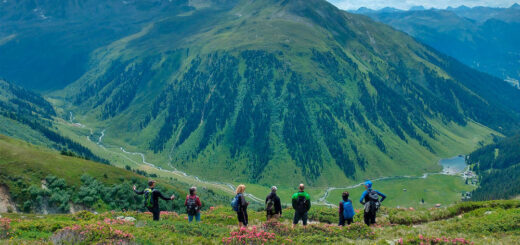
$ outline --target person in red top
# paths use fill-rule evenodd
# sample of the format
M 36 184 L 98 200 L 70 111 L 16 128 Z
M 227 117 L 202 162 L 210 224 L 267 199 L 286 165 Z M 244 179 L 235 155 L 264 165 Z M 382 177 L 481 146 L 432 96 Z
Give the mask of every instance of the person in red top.
M 195 217 L 196 221 L 200 222 L 201 219 L 200 214 L 200 210 L 202 206 L 201 202 L 199 198 L 196 194 L 197 188 L 192 186 L 189 190 L 189 194 L 186 198 L 185 204 L 188 216 L 188 219 L 190 223 L 192 222 L 194 217 Z

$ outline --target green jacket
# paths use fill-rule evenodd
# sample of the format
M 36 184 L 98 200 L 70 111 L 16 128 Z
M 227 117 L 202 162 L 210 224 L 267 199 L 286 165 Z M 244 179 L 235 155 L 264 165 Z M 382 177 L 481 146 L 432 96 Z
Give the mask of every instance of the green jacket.
M 305 212 L 307 212 L 311 207 L 311 202 L 310 195 L 307 193 L 303 191 L 304 192 L 298 192 L 293 194 L 292 199 L 292 205 L 293 209 L 297 210 L 298 200 L 298 199 L 300 196 L 304 196 L 307 201 L 306 204 L 306 208 Z

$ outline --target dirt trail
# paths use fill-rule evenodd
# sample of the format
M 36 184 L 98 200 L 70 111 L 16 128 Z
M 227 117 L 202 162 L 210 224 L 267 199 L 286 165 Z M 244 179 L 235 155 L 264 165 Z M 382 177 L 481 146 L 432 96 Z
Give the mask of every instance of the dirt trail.
M 120 146 L 117 147 L 123 155 L 122 156 L 126 159 L 134 163 L 139 164 L 143 164 L 163 172 L 166 172 L 180 177 L 181 176 L 189 178 L 196 182 L 217 187 L 222 190 L 234 195 L 235 186 L 229 183 L 212 181 L 201 180 L 198 176 L 190 175 L 182 171 L 181 171 L 170 165 L 173 170 L 164 169 L 160 167 L 153 163 L 147 162 L 146 158 L 144 154 L 139 152 L 131 152 Z M 85 136 L 87 140 L 93 142 L 98 146 L 107 151 L 113 152 L 108 149 L 103 143 L 102 140 L 105 135 L 106 129 L 102 130 L 100 135 L 96 140 L 94 136 L 94 130 L 90 128 L 85 125 L 78 122 L 74 122 L 75 118 L 72 112 L 70 112 L 69 122 L 74 126 L 89 129 L 90 135 Z M 263 202 L 263 200 L 249 193 L 245 195 L 254 201 L 259 202 Z M 132 155 L 139 157 L 141 161 L 137 162 L 127 156 Z

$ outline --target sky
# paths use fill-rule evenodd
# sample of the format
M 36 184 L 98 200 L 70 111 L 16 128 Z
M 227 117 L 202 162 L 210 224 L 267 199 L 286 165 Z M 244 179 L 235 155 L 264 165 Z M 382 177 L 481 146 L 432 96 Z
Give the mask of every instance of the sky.
M 470 7 L 479 6 L 502 7 L 509 7 L 515 3 L 520 2 L 519 0 L 327 0 L 337 6 L 338 8 L 348 10 L 353 10 L 357 9 L 361 7 L 366 7 L 372 9 L 380 9 L 386 7 L 392 7 L 406 10 L 414 6 L 419 6 L 421 5 L 427 8 L 446 8 L 450 6 L 455 7 L 463 5 Z

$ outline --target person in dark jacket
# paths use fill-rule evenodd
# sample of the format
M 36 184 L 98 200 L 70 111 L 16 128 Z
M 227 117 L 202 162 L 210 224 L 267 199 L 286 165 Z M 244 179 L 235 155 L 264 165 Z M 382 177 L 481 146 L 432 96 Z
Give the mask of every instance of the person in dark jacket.
M 380 192 L 372 189 L 372 182 L 369 180 L 367 180 L 364 185 L 366 189 L 363 193 L 360 199 L 360 203 L 364 206 L 364 221 L 367 226 L 369 226 L 372 224 L 376 224 L 376 214 L 378 210 L 381 203 L 385 200 L 386 196 Z M 378 198 L 381 197 L 381 200 Z
M 266 211 L 267 219 L 268 221 L 272 219 L 278 220 L 282 213 L 281 202 L 280 198 L 279 198 L 276 193 L 277 189 L 276 185 L 271 188 L 271 192 L 266 198 L 265 204 L 266 206 Z
M 339 226 L 344 226 L 346 221 L 349 226 L 353 221 L 353 218 L 355 214 L 355 212 L 353 208 L 353 205 L 351 200 L 349 200 L 349 192 L 343 192 L 342 195 L 342 200 L 339 204 Z
M 157 222 L 160 218 L 159 199 L 160 198 L 167 201 L 176 199 L 175 198 L 175 194 L 170 197 L 165 197 L 159 190 L 155 189 L 156 184 L 156 180 L 149 180 L 148 183 L 149 188 L 146 189 L 142 191 L 137 191 L 135 184 L 133 187 L 134 192 L 139 195 L 142 195 L 148 192 L 152 195 L 151 199 L 152 203 L 152 206 L 145 205 L 149 211 L 153 214 L 153 220 Z
M 247 208 L 249 204 L 245 199 L 244 193 L 246 188 L 245 185 L 239 185 L 237 188 L 236 192 L 238 199 L 238 207 L 237 216 L 239 224 L 239 227 L 247 227 L 248 223 L 248 219 Z
M 304 228 L 307 224 L 308 216 L 308 212 L 311 208 L 311 204 L 310 195 L 304 191 L 304 184 L 300 184 L 299 187 L 299 192 L 293 194 L 292 199 L 292 206 L 295 211 L 294 217 L 293 220 L 293 228 L 298 224 L 299 220 L 302 220 Z
M 188 219 L 190 223 L 192 222 L 194 217 L 196 220 L 196 222 L 200 222 L 201 219 L 200 212 L 202 205 L 200 200 L 198 196 L 196 195 L 197 189 L 196 187 L 191 187 L 189 190 L 189 194 L 186 198 L 185 202 L 185 206 L 187 209 Z

